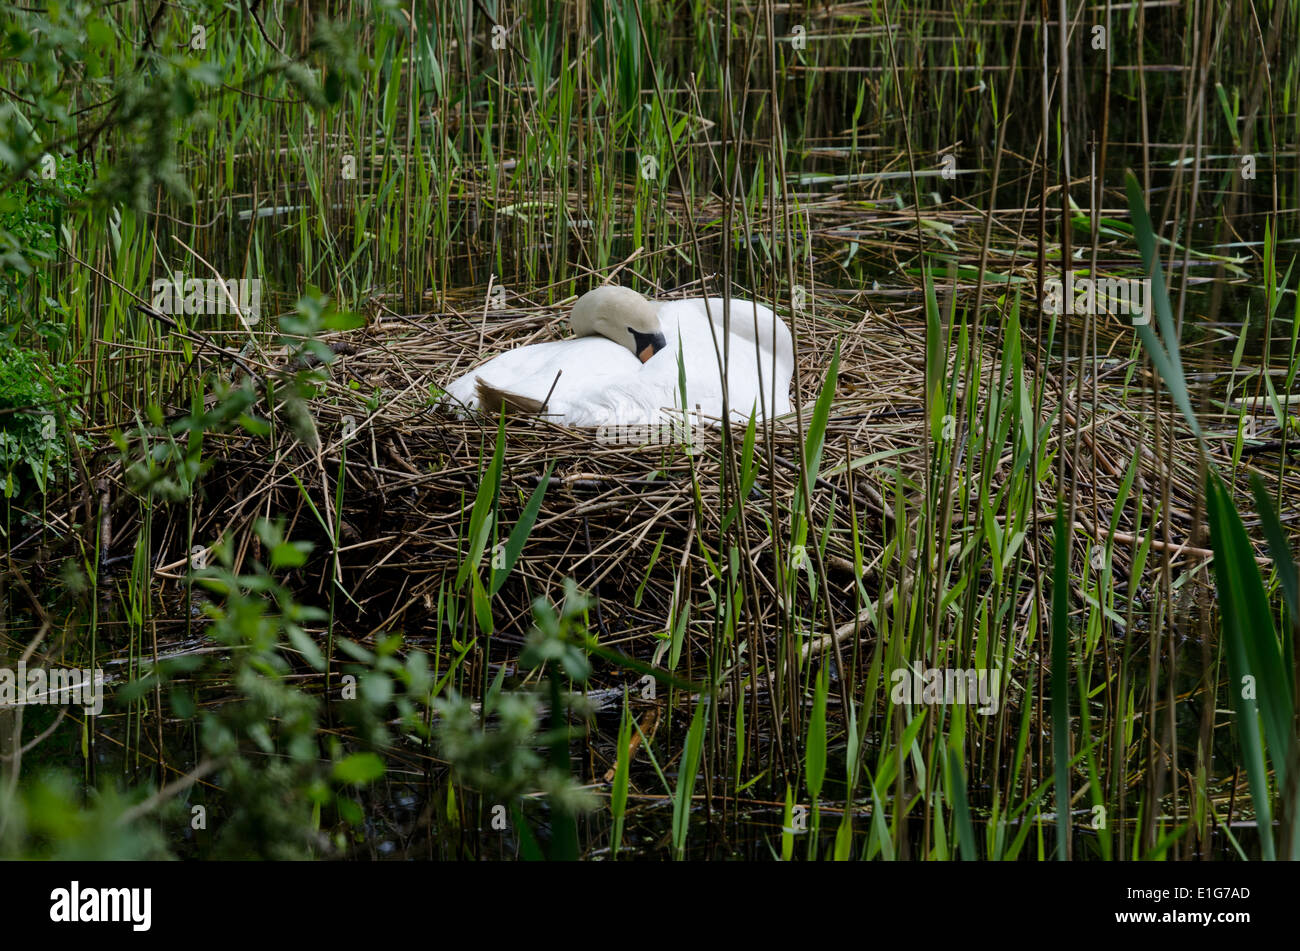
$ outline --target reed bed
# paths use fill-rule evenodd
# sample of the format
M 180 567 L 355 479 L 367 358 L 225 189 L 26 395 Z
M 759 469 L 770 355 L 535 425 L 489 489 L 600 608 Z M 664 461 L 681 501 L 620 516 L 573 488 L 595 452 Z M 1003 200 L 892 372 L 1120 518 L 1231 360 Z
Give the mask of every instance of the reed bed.
M 699 792 L 735 821 L 758 811 L 801 773 L 813 671 L 826 665 L 832 735 L 848 728 L 841 712 L 856 704 L 865 755 L 889 756 L 890 671 L 909 664 L 960 667 L 978 653 L 1008 672 L 993 723 L 973 716 L 963 758 L 970 775 L 1028 798 L 1030 772 L 1011 771 L 998 751 L 1041 742 L 1052 731 L 1040 684 L 1049 680 L 1042 573 L 1051 566 L 1057 491 L 1051 478 L 1018 479 L 1032 445 L 1044 460 L 1056 453 L 1058 432 L 1040 424 L 1068 400 L 1076 381 L 1032 372 L 1002 337 L 974 349 L 982 369 L 975 392 L 957 392 L 935 440 L 927 407 L 926 326 L 915 308 L 875 310 L 831 300 L 788 315 L 800 339 L 799 413 L 758 426 L 746 450 L 743 423 L 729 431 L 698 425 L 684 443 L 612 445 L 608 435 L 531 418 L 464 417 L 439 402 L 440 385 L 493 352 L 563 335 L 568 307 L 513 301 L 494 309 L 486 287 L 457 308 L 438 314 L 397 315 L 378 302 L 365 328 L 322 337 L 333 357 L 306 403 L 312 426 L 274 425 L 269 438 L 232 433 L 208 449 L 207 492 L 183 506 L 151 510 L 153 579 L 158 604 L 158 662 L 193 651 L 191 572 L 218 539 L 244 539 L 233 556 L 235 573 L 269 557 L 251 528 L 268 511 L 286 519 L 285 536 L 313 543 L 316 554 L 286 579 L 304 602 L 332 604 L 327 625 L 308 629 L 322 645 L 339 632 L 369 647 L 399 631 L 407 650 L 427 652 L 457 691 L 480 698 L 498 675 L 527 686 L 518 659 L 533 624 L 533 600 L 553 598 L 570 578 L 596 598 L 586 620 L 595 641 L 618 654 L 598 663 L 584 692 L 595 701 L 582 778 L 604 790 L 616 765 L 617 708 L 624 694 L 640 722 L 683 731 L 700 696 L 713 696 L 719 722 L 748 726 L 721 730 L 706 751 L 721 764 Z M 1194 613 L 1208 594 L 1207 552 L 1195 533 L 1200 457 L 1184 431 L 1156 454 L 1136 421 L 1153 412 L 1154 393 L 1141 374 L 1110 360 L 1091 381 L 1096 396 L 1068 422 L 1082 437 L 1078 454 L 1066 453 L 1066 478 L 1078 488 L 1071 545 L 1073 621 L 1086 639 L 1080 657 L 1107 670 L 1150 647 L 1149 617 L 1161 610 L 1164 570 L 1181 578 L 1174 610 Z M 962 611 L 950 609 L 907 653 L 909 616 L 925 603 L 916 590 L 933 576 L 999 610 L 995 631 L 965 642 Z M 804 533 L 799 535 L 801 455 L 833 352 L 838 366 Z M 1017 393 L 1043 407 L 1036 443 L 1011 438 L 1006 452 L 986 452 L 972 463 L 971 433 L 1014 420 Z M 303 368 L 288 349 L 271 348 L 234 366 L 226 354 L 209 354 L 222 371 L 247 384 Z M 954 476 L 947 533 L 932 547 L 924 541 L 927 465 Z M 108 455 L 98 480 L 106 511 L 129 513 L 140 490 Z M 475 513 L 503 437 L 488 543 L 472 556 Z M 117 517 L 102 553 L 105 566 L 124 563 L 146 525 Z M 491 562 L 540 490 L 540 502 L 518 555 L 499 582 Z M 736 518 L 725 498 L 725 452 L 754 477 Z M 696 688 L 643 695 L 647 669 L 683 676 Z M 463 568 L 472 559 L 489 580 L 488 614 L 480 616 Z M 301 685 L 327 699 L 339 671 L 303 669 Z M 1132 751 L 1110 777 L 1124 788 L 1140 782 L 1143 760 Z M 1164 536 L 1152 533 L 1148 497 L 1162 499 Z M 1214 462 L 1231 468 L 1232 444 L 1223 439 Z M 289 419 L 285 406 L 259 405 L 269 419 Z M 975 800 L 982 816 L 998 799 L 985 793 Z M 981 486 L 999 515 L 979 504 Z M 442 774 L 437 755 L 422 767 Z M 102 655 L 115 668 L 132 659 Z M 943 375 L 959 380 L 955 360 Z M 810 553 L 792 554 L 805 537 Z
M 532 855 L 528 826 L 566 855 L 617 855 L 624 830 L 649 854 L 818 856 L 1183 858 L 1300 856 L 1294 748 L 1296 594 L 1290 556 L 1300 505 L 1293 462 L 1297 363 L 1294 249 L 1300 232 L 1295 1 L 1034 8 L 1026 4 L 484 3 L 280 5 L 176 1 L 153 12 L 131 4 L 65 12 L 17 7 L 0 89 L 6 155 L 0 314 L 15 328 L 0 349 L 5 495 L 2 653 L 105 667 L 124 698 L 64 752 L 90 786 L 109 748 L 115 777 L 149 791 L 125 829 L 179 796 L 224 791 L 228 806 L 302 800 L 323 784 L 337 796 L 292 821 L 299 855 L 350 854 L 314 833 L 356 829 L 414 795 L 402 855 Z M 541 420 L 461 418 L 439 406 L 440 386 L 496 351 L 559 336 L 573 295 L 608 279 L 662 296 L 733 293 L 777 308 L 796 332 L 798 413 L 763 426 L 693 429 L 694 444 L 616 445 Z M 568 687 L 596 701 L 564 722 L 586 740 L 552 745 L 552 765 L 599 798 L 582 806 L 538 777 L 494 787 L 545 741 L 508 732 L 501 697 L 559 710 Z M 1048 313 L 1044 285 L 1072 270 L 1095 277 L 1152 280 L 1170 292 L 1148 331 L 1115 316 Z M 894 672 L 971 667 L 1001 671 L 996 713 L 892 699 Z M 152 282 L 173 276 L 263 281 L 261 322 L 157 307 Z M 410 710 L 376 687 L 371 721 L 347 722 L 340 677 L 405 677 Z M 525 661 L 547 624 L 595 665 L 588 679 L 550 662 Z M 1269 677 L 1262 708 L 1240 706 L 1242 662 Z M 290 761 L 298 771 L 260 787 L 239 764 Z M 505 837 L 487 831 L 492 803 L 522 809 Z M 473 773 L 473 756 L 499 741 L 511 754 Z M 0 754 L 21 750 L 21 722 L 0 732 Z M 26 787 L 20 753 L 5 777 L 11 797 Z M 567 615 L 566 581 L 592 598 Z M 215 720 L 240 738 L 210 749 Z M 266 650 L 265 629 L 303 637 Z M 261 621 L 236 637 L 234 609 Z

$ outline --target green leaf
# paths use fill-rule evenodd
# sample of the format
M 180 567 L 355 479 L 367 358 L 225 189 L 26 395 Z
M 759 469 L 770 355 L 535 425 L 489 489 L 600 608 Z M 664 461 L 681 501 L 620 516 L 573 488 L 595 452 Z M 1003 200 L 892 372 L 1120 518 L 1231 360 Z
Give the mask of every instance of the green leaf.
M 1261 524 L 1292 621 L 1300 618 L 1300 580 L 1297 576 L 1297 569 L 1282 526 L 1275 511 L 1263 481 L 1258 473 L 1252 473 L 1250 482 Z
M 687 735 L 678 773 L 677 787 L 673 797 L 672 839 L 675 857 L 680 861 L 684 856 L 690 816 L 703 741 L 707 698 L 702 698 L 697 704 Z
M 512 802 L 510 807 L 515 829 L 519 837 L 521 852 L 525 861 L 536 862 L 544 861 L 544 855 L 531 829 L 526 822 L 517 802 Z
M 819 672 L 815 687 L 813 708 L 809 720 L 805 754 L 806 770 L 805 780 L 811 799 L 815 801 L 819 798 L 826 772 L 827 738 L 826 706 L 828 687 L 828 672 L 827 665 L 823 664 Z
M 794 836 L 793 825 L 794 787 L 787 783 L 785 801 L 783 811 L 781 861 L 790 861 L 793 856 L 793 848 Z
M 286 568 L 290 569 L 300 567 L 306 563 L 307 557 L 312 549 L 311 542 L 293 542 L 285 541 L 278 544 L 272 549 L 270 559 L 272 569 Z
M 381 777 L 385 771 L 383 760 L 375 753 L 364 752 L 350 755 L 334 764 L 333 778 L 340 783 L 366 785 Z
M 1207 516 L 1210 525 L 1214 576 L 1229 670 L 1229 693 L 1237 721 L 1237 729 L 1261 841 L 1261 853 L 1267 861 L 1276 857 L 1272 826 L 1272 811 L 1264 744 L 1266 738 L 1280 789 L 1286 787 L 1287 758 L 1294 740 L 1290 731 L 1292 709 L 1289 679 L 1285 670 L 1265 591 L 1249 540 L 1226 487 L 1215 472 L 1206 473 Z M 1260 719 L 1265 726 L 1261 737 Z
M 315 641 L 297 625 L 286 625 L 286 633 L 291 643 L 316 670 L 324 670 L 326 665 L 324 657 Z
M 497 438 L 493 456 L 480 482 L 475 502 L 472 509 L 469 530 L 469 548 L 458 572 L 456 584 L 458 588 L 465 583 L 471 570 L 477 567 L 482 557 L 493 524 L 505 443 L 505 417 L 504 411 L 500 417 Z
M 485 590 L 477 570 L 470 572 L 471 584 L 471 597 L 474 614 L 481 633 L 490 635 L 494 629 L 494 624 L 491 607 L 491 598 Z
M 1179 341 L 1161 265 L 1155 249 L 1155 237 L 1148 212 L 1142 197 L 1141 188 L 1135 176 L 1130 171 L 1125 174 L 1130 211 L 1133 218 L 1135 233 L 1145 268 L 1151 284 L 1150 300 L 1160 332 L 1159 340 L 1150 324 L 1136 324 L 1135 328 L 1150 357 L 1160 374 L 1171 397 L 1182 413 L 1193 433 L 1200 439 L 1201 431 L 1191 404 L 1181 362 Z
M 629 784 L 630 762 L 629 748 L 631 741 L 633 725 L 632 717 L 625 690 L 622 715 L 617 741 L 616 753 L 617 757 L 614 777 L 611 790 L 610 805 L 613 822 L 610 844 L 611 857 L 616 859 L 621 846 Z
M 951 746 L 948 748 L 947 771 L 949 797 L 952 802 L 962 858 L 965 862 L 979 859 L 969 808 L 964 770 L 957 749 Z
M 518 560 L 537 518 L 549 481 L 554 463 L 548 465 L 537 487 L 531 495 L 522 512 L 504 547 L 504 565 L 499 569 L 494 569 L 489 593 L 495 595 L 504 583 Z
M 811 498 L 813 484 L 820 471 L 820 462 L 829 415 L 837 384 L 840 348 L 837 342 L 818 397 L 806 436 L 805 451 L 807 462 L 807 470 L 804 474 L 803 489 Z M 797 505 L 796 511 L 802 511 Z

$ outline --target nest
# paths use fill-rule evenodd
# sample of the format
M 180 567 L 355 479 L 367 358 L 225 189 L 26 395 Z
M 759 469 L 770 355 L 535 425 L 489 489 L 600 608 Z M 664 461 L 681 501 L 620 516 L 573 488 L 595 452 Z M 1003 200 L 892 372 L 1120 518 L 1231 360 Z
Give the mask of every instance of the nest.
M 610 444 L 592 430 L 570 429 L 534 417 L 506 421 L 496 520 L 476 570 L 488 585 L 492 560 L 549 470 L 539 513 L 518 560 L 491 601 L 491 664 L 510 663 L 530 625 L 533 599 L 558 596 L 569 577 L 598 598 L 591 622 L 602 642 L 646 661 L 662 661 L 672 625 L 681 624 L 686 663 L 709 655 L 718 613 L 734 609 L 734 626 L 756 654 L 778 643 L 801 643 L 804 657 L 875 635 L 869 620 L 909 583 L 926 551 L 924 539 L 908 538 L 905 565 L 880 557 L 888 540 L 916 534 L 917 517 L 951 521 L 959 539 L 979 538 L 981 511 L 968 486 L 981 484 L 964 457 L 965 431 L 956 418 L 946 419 L 957 479 L 932 479 L 931 498 L 945 492 L 950 504 L 925 508 L 925 488 L 938 447 L 925 404 L 925 326 L 917 312 L 869 313 L 841 304 L 793 320 L 799 354 L 794 415 L 757 427 L 753 485 L 740 507 L 734 503 L 745 429 L 694 428 L 691 443 Z M 335 599 L 336 612 L 359 639 L 401 629 L 409 642 L 448 651 L 450 640 L 475 633 L 463 583 L 470 515 L 498 438 L 497 419 L 454 417 L 437 406 L 439 387 L 493 353 L 563 335 L 564 308 L 539 306 L 423 317 L 386 317 L 334 341 L 337 357 L 309 408 L 317 438 L 304 440 L 288 425 L 275 429 L 275 445 L 256 438 L 226 440 L 193 513 L 196 543 L 241 535 L 256 516 L 286 514 L 288 537 L 315 541 L 317 555 L 295 578 L 304 596 L 321 603 L 333 578 L 349 596 Z M 1068 428 L 1064 471 L 1075 483 L 1075 558 L 1087 557 L 1093 541 L 1104 542 L 1115 519 L 1114 578 L 1125 585 L 1132 542 L 1142 530 L 1131 503 L 1114 518 L 1114 497 L 1136 448 L 1142 455 L 1136 487 L 1170 486 L 1172 540 L 1152 543 L 1175 559 L 1205 557 L 1192 536 L 1198 477 L 1195 450 L 1185 439 L 1149 446 L 1150 433 L 1135 426 L 1147 396 L 1101 390 L 1093 411 L 1082 413 L 1061 391 L 1075 385 L 1046 376 L 1040 427 L 1062 406 Z M 820 466 L 808 503 L 808 543 L 801 552 L 790 547 L 806 428 L 837 343 L 840 369 Z M 989 339 L 977 347 L 983 366 L 975 399 L 981 420 L 993 390 L 1012 400 L 1020 383 L 1031 395 L 1038 380 L 1028 368 L 1018 381 L 1002 373 L 1003 342 Z M 1036 524 L 1025 543 L 1047 565 L 1057 499 L 1049 480 L 1038 480 Z M 184 531 L 167 532 L 157 574 L 180 581 L 185 571 Z M 1009 478 L 1014 460 L 1001 456 L 982 482 L 994 492 Z M 971 547 L 961 540 L 931 557 L 952 572 Z M 745 597 L 729 608 L 723 595 L 728 570 Z M 238 552 L 257 555 L 255 538 Z

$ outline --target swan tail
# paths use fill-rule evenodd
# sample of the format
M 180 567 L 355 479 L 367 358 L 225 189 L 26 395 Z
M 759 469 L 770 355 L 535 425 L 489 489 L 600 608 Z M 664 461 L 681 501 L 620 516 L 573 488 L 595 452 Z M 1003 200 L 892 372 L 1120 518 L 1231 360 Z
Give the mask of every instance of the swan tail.
M 495 415 L 500 413 L 503 407 L 507 413 L 539 414 L 543 412 L 544 406 L 541 401 L 507 391 L 489 384 L 480 377 L 475 380 L 480 411 Z

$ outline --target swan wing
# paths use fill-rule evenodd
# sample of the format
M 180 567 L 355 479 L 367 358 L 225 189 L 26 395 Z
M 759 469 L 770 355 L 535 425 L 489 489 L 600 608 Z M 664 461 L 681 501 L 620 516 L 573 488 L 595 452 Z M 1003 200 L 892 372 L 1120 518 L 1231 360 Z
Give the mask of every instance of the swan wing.
M 634 378 L 642 367 L 639 361 L 625 348 L 603 337 L 588 336 L 519 347 L 501 354 L 459 377 L 445 388 L 451 404 L 474 410 L 485 410 L 479 395 L 479 381 L 491 388 L 539 404 L 547 400 L 547 414 L 557 421 L 574 425 L 588 425 L 565 418 L 569 408 L 579 408 L 594 394 Z

